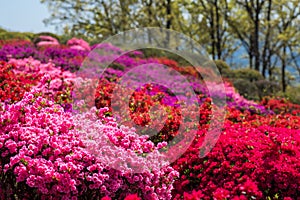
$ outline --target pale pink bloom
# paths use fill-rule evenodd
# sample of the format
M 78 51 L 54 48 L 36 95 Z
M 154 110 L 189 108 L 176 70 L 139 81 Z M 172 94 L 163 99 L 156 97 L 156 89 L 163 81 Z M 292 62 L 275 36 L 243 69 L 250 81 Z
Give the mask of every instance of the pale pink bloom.
M 37 43 L 38 48 L 39 47 L 44 46 L 58 46 L 60 45 L 58 41 L 58 40 L 50 36 L 45 36 L 41 35 L 43 36 L 39 36 L 39 39 L 43 40 Z

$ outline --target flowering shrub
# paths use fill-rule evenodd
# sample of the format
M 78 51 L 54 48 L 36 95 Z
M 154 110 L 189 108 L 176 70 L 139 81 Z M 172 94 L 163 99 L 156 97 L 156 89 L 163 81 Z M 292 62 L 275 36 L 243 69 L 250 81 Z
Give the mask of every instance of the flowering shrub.
M 0 102 L 6 101 L 8 103 L 13 103 L 18 101 L 22 98 L 23 94 L 27 91 L 29 91 L 32 86 L 37 84 L 40 78 L 40 75 L 38 74 L 16 73 L 17 65 L 16 65 L 12 63 L 7 63 L 4 61 L 0 61 Z
M 83 60 L 87 54 L 87 51 L 82 50 L 70 49 L 70 48 L 58 45 L 46 45 L 41 48 L 37 49 L 32 43 L 24 42 L 14 42 L 10 43 L 5 43 L 0 50 L 0 60 L 7 61 L 11 58 L 21 59 L 26 58 L 32 57 L 39 60 L 43 63 L 47 63 L 50 61 L 56 65 L 56 66 L 61 67 L 65 70 L 78 70 Z
M 131 126 L 137 125 L 141 126 L 140 130 L 143 130 L 143 134 L 150 133 L 155 133 L 157 134 L 150 139 L 156 143 L 163 141 L 168 141 L 172 139 L 176 134 L 178 130 L 180 123 L 181 118 L 180 109 L 177 107 L 166 104 L 163 100 L 165 95 L 158 88 L 152 85 L 148 85 L 140 89 L 140 91 L 133 91 L 130 99 L 129 100 L 129 106 L 128 110 L 123 108 L 127 108 L 126 102 L 122 98 L 128 93 L 127 89 L 123 89 L 121 88 L 117 89 L 118 85 L 111 83 L 107 81 L 103 80 L 98 85 L 96 96 L 96 106 L 99 108 L 104 107 L 108 107 L 112 110 L 118 111 L 121 118 L 122 116 L 121 124 Z M 114 97 L 114 105 L 112 105 L 111 100 L 113 97 L 113 89 L 118 91 Z M 156 107 L 158 108 L 151 116 L 149 112 L 151 108 Z M 160 116 L 160 111 L 164 111 L 165 115 Z M 162 127 L 162 121 L 165 121 L 165 123 Z M 155 92 L 150 95 L 151 92 Z
M 39 40 L 40 40 L 37 44 L 38 47 L 49 46 L 56 46 L 60 45 L 57 39 L 54 38 L 50 36 L 45 36 L 41 35 L 40 37 L 39 35 Z
M 238 93 L 236 91 L 232 84 L 228 82 L 224 82 L 225 90 L 226 94 L 222 94 L 223 92 L 219 85 L 214 82 L 205 83 L 203 82 L 199 82 L 199 78 L 202 79 L 201 76 L 209 77 L 213 80 L 216 76 L 212 69 L 208 67 L 197 67 L 197 71 L 194 67 L 183 67 L 179 66 L 177 62 L 171 60 L 159 58 L 158 61 L 163 64 L 169 66 L 183 74 L 191 76 L 198 79 L 195 79 L 188 77 L 190 83 L 194 90 L 199 93 L 208 95 L 208 91 L 204 84 L 211 84 L 211 90 L 209 91 L 210 97 L 216 98 L 219 96 L 226 96 L 227 106 L 235 108 L 242 110 L 248 110 L 254 113 L 260 113 L 264 114 L 269 113 L 267 109 L 263 106 L 259 105 L 253 101 L 250 101 L 246 99 Z
M 238 123 L 234 124 L 227 122 L 224 126 L 224 131 L 219 139 L 217 144 L 207 157 L 201 159 L 198 157 L 199 153 L 199 148 L 202 142 L 201 136 L 203 135 L 200 130 L 199 136 L 184 155 L 174 163 L 173 167 L 180 172 L 181 178 L 175 182 L 175 188 L 174 192 L 175 198 L 180 198 L 182 195 L 192 199 L 191 195 L 196 196 L 202 199 L 211 199 L 212 196 L 215 199 L 226 199 L 241 198 L 242 195 L 245 199 L 256 198 L 256 199 L 277 198 L 281 199 L 288 197 L 296 199 L 299 195 L 299 186 L 300 176 L 298 170 L 300 165 L 297 159 L 300 153 L 299 148 L 300 142 L 299 138 L 300 130 L 296 130 L 285 128 L 270 127 L 266 124 L 256 127 L 252 127 L 250 123 Z M 186 191 L 192 192 L 192 190 L 197 190 L 198 194 L 185 194 Z
M 170 167 L 165 167 L 161 169 L 157 169 L 153 166 L 152 171 L 145 171 L 144 173 L 137 175 L 123 171 L 116 170 L 103 162 L 101 162 L 87 151 L 77 129 L 83 130 L 90 127 L 85 126 L 86 121 L 81 119 L 88 119 L 92 116 L 96 117 L 96 113 L 87 113 L 88 117 L 83 115 L 72 118 L 71 114 L 64 112 L 62 107 L 40 96 L 41 92 L 38 90 L 25 94 L 24 98 L 18 103 L 11 105 L 1 105 L 0 118 L 1 176 L 1 187 L 5 192 L 5 199 L 9 199 L 16 195 L 20 198 L 34 198 L 38 197 L 43 198 L 61 199 L 80 198 L 89 199 L 94 197 L 109 196 L 117 199 L 121 199 L 131 192 L 136 192 L 144 199 L 171 199 L 172 182 L 178 173 Z M 98 113 L 99 120 L 95 121 L 96 125 L 95 129 L 103 133 L 100 137 L 108 139 L 112 142 L 121 145 L 114 152 L 111 148 L 112 153 L 122 153 L 126 149 L 129 151 L 148 152 L 152 144 L 136 135 L 127 128 L 118 129 L 112 118 L 106 118 L 102 115 L 106 110 L 101 108 Z M 117 160 L 106 160 L 109 162 L 115 162 L 120 161 L 120 156 Z M 132 145 L 124 143 L 129 139 L 132 141 Z M 106 154 L 110 154 L 110 150 L 106 148 Z
M 275 98 L 264 98 L 261 102 L 261 104 L 265 106 L 266 108 L 271 110 L 275 112 L 275 113 L 279 113 L 283 114 L 290 113 L 294 115 L 300 115 L 300 105 L 294 104 L 289 101 L 285 99 Z
M 27 58 L 31 56 L 34 57 L 39 54 L 37 49 L 36 49 L 32 43 L 26 42 L 13 42 L 11 43 L 4 43 L 0 50 L 0 60 L 4 61 L 8 61 L 10 58 L 14 58 L 18 59 Z
M 39 61 L 34 59 L 30 57 L 26 59 L 10 59 L 7 66 L 11 66 L 10 71 L 4 70 L 8 67 L 3 67 L 2 75 L 6 77 L 3 77 L 3 84 L 11 87 L 5 87 L 6 91 L 2 92 L 7 94 L 2 96 L 2 101 L 7 100 L 14 101 L 12 102 L 18 101 L 22 98 L 25 91 L 29 91 L 31 87 L 36 87 L 42 89 L 43 93 L 50 99 L 60 104 L 64 107 L 70 105 L 71 101 L 71 90 L 75 77 L 73 73 L 59 69 L 51 62 L 44 64 Z M 45 75 L 46 75 L 42 80 L 41 77 Z M 11 89 L 12 87 L 16 87 L 15 89 Z M 21 88 L 21 83 L 24 84 Z M 15 96 L 11 96 L 10 93 L 13 95 Z
M 299 199 L 300 172 L 300 125 L 299 106 L 282 99 L 268 98 L 259 103 L 248 100 L 240 95 L 229 82 L 225 82 L 225 94 L 221 85 L 211 80 L 204 83 L 201 75 L 214 77 L 213 71 L 202 67 L 199 72 L 192 66 L 181 67 L 176 61 L 165 58 L 145 58 L 140 51 L 134 51 L 124 54 L 122 50 L 110 44 L 99 44 L 91 47 L 82 40 L 74 38 L 68 42 L 68 46 L 61 45 L 37 47 L 27 41 L 0 41 L 0 199 L 107 199 L 184 199 L 188 200 L 211 199 L 221 200 L 230 199 Z M 172 76 L 173 80 L 163 80 L 170 88 L 153 83 L 141 84 L 145 79 L 154 82 L 158 79 L 164 79 L 166 75 L 150 68 L 159 64 L 163 64 L 180 73 Z M 119 83 L 129 70 L 133 75 L 132 83 L 141 86 L 136 89 L 122 88 Z M 180 158 L 171 163 L 165 161 L 164 156 L 174 157 L 193 136 L 191 144 Z M 87 78 L 89 74 L 97 74 L 100 65 L 110 64 L 100 79 L 93 80 Z M 208 134 L 209 129 L 215 130 L 218 125 L 223 127 L 220 137 Z M 226 109 L 226 117 L 224 125 L 218 114 L 211 111 Z M 203 158 L 210 142 L 217 141 L 216 146 Z M 193 89 L 194 95 L 178 92 L 189 87 Z M 217 103 L 225 96 L 227 104 L 224 108 Z M 97 48 L 104 54 L 90 54 L 90 49 Z M 147 66 L 150 70 L 146 73 L 145 69 L 135 66 Z M 212 125 L 212 118 L 217 119 L 218 123 Z M 187 83 L 181 81 L 181 75 L 186 79 Z M 130 94 L 128 102 L 124 100 Z M 79 100 L 86 100 L 85 104 Z M 199 106 L 193 103 L 198 102 Z
M 40 51 L 38 55 L 35 56 L 36 59 L 40 60 L 44 63 L 51 61 L 57 66 L 62 68 L 64 70 L 74 71 L 78 70 L 82 62 L 87 54 L 87 51 L 72 49 L 64 47 L 49 47 Z
M 90 51 L 91 49 L 88 43 L 82 39 L 74 38 L 71 39 L 67 41 L 67 45 L 70 46 L 71 49 L 75 49 L 79 50 Z
M 14 46 L 20 46 L 31 45 L 31 42 L 28 40 L 12 39 L 8 39 L 10 40 L 0 40 L 0 47 L 4 46 L 5 45 L 9 45 L 7 44 Z

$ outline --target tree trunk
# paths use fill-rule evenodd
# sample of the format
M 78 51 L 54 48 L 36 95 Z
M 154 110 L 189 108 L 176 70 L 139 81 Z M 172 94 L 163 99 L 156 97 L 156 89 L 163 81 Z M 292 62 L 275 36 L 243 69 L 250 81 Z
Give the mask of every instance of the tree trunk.
M 220 18 L 219 13 L 220 15 L 219 11 L 218 0 L 215 0 L 214 3 L 214 4 L 216 11 L 215 10 L 216 18 L 216 29 L 217 39 L 216 43 L 217 57 L 220 61 L 221 60 L 222 54 L 221 44 L 222 40 L 221 42 L 220 25 Z
M 148 13 L 148 20 L 150 27 L 152 24 L 152 17 L 153 19 L 152 13 L 152 9 L 151 11 L 153 2 L 154 1 L 150 0 L 149 3 L 146 4 Z M 152 37 L 151 30 L 148 29 L 148 40 L 149 44 L 152 44 Z
M 171 29 L 172 21 L 172 19 L 171 14 L 172 16 L 171 0 L 167 0 L 166 5 L 165 3 L 167 19 L 166 20 L 166 29 Z M 167 30 L 167 32 L 165 44 L 166 49 L 169 46 L 170 42 L 170 34 Z
M 259 71 L 260 69 L 260 61 L 259 44 L 259 22 L 260 24 L 259 17 L 260 9 L 259 4 L 259 0 L 256 0 L 256 8 L 254 26 L 255 24 L 254 39 L 254 49 L 255 65 L 255 70 Z
M 271 16 L 272 0 L 269 0 L 268 8 L 267 13 L 267 24 L 268 22 L 267 28 L 267 32 L 265 38 L 265 43 L 262 56 L 263 63 L 262 70 L 262 74 L 265 78 L 266 76 L 266 70 L 268 69 L 271 64 L 271 57 L 270 40 L 270 36 L 271 28 L 270 26 Z
M 249 57 L 249 61 L 250 69 L 253 69 L 253 56 L 254 58 L 253 53 L 253 47 L 254 49 L 253 40 L 253 34 L 250 35 L 249 49 L 248 53 Z
M 286 92 L 286 82 L 285 77 L 286 61 L 286 46 L 284 43 L 283 49 L 282 62 L 282 66 L 281 70 L 282 76 L 281 75 L 282 79 L 282 91 L 285 92 Z
M 211 51 L 213 60 L 217 59 L 216 58 L 215 47 L 216 47 L 215 42 L 216 42 L 215 35 L 215 24 L 214 15 L 213 8 L 210 8 L 210 22 L 211 30 L 210 35 L 211 39 L 212 53 Z

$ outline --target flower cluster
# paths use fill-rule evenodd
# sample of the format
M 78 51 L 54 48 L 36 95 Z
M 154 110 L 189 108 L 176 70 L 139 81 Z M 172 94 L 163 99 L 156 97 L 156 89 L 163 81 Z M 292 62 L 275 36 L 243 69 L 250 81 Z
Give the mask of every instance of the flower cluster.
M 182 196 L 187 199 L 219 199 L 248 199 L 252 198 L 261 199 L 272 198 L 270 199 L 280 198 L 278 199 L 291 198 L 296 199 L 299 195 L 299 168 L 300 164 L 297 158 L 300 153 L 299 147 L 300 143 L 299 136 L 300 136 L 299 117 L 275 115 L 270 117 L 261 116 L 230 109 L 227 119 L 224 125 L 224 129 L 216 145 L 210 153 L 204 158 L 198 158 L 202 148 L 204 131 L 199 131 L 197 136 L 193 143 L 183 156 L 174 163 L 173 167 L 180 172 L 181 177 L 174 184 L 175 189 L 173 193 L 176 199 L 180 199 Z
M 185 75 L 186 79 L 189 80 L 189 86 L 192 86 L 193 90 L 198 94 L 204 94 L 214 99 L 222 98 L 226 97 L 226 103 L 228 107 L 232 107 L 241 110 L 247 110 L 251 112 L 256 113 L 266 114 L 270 113 L 265 107 L 254 102 L 246 99 L 238 93 L 236 91 L 234 87 L 229 82 L 225 82 L 221 84 L 216 83 L 209 80 L 216 80 L 217 75 L 212 68 L 206 67 L 200 67 L 202 66 L 196 67 L 188 66 L 182 67 L 175 61 L 164 58 L 159 58 L 161 59 L 157 59 L 159 63 L 161 63 L 174 69 L 179 72 L 183 75 Z M 208 84 L 210 85 L 210 90 L 205 86 Z M 206 81 L 204 82 L 202 77 L 206 77 Z M 226 88 L 220 87 L 221 85 Z
M 75 38 L 69 40 L 66 46 L 57 43 L 52 38 L 41 36 L 38 47 L 27 41 L 0 41 L 0 199 L 97 199 L 101 200 L 118 199 L 132 200 L 147 199 L 225 200 L 230 199 L 240 200 L 255 199 L 297 199 L 300 195 L 300 125 L 299 106 L 282 99 L 268 98 L 259 103 L 248 100 L 237 93 L 232 84 L 226 81 L 222 84 L 214 82 L 216 75 L 212 69 L 204 67 L 181 66 L 175 61 L 165 58 L 145 58 L 140 51 L 126 52 L 108 43 L 89 46 L 88 42 Z M 215 131 L 222 127 L 220 137 Z M 204 81 L 203 77 L 211 77 Z
M 5 199 L 9 199 L 16 195 L 20 198 L 32 199 L 38 197 L 46 199 L 66 199 L 102 197 L 107 196 L 117 199 L 123 199 L 127 194 L 136 193 L 143 199 L 171 199 L 172 184 L 178 172 L 167 166 L 161 168 L 155 167 L 155 162 L 147 164 L 152 166 L 151 170 L 136 174 L 130 172 L 126 170 L 118 170 L 112 167 L 112 163 L 119 163 L 123 157 L 114 158 L 109 155 L 123 155 L 125 150 L 136 158 L 140 157 L 134 152 L 142 153 L 153 151 L 154 144 L 135 134 L 132 130 L 125 127 L 118 128 L 112 118 L 106 118 L 102 115 L 107 111 L 105 108 L 98 111 L 96 116 L 95 110 L 83 115 L 78 115 L 74 117 L 69 113 L 64 112 L 62 107 L 40 96 L 42 94 L 39 89 L 25 94 L 22 100 L 15 104 L 1 106 L 0 116 L 1 182 L 1 187 L 5 192 Z M 99 144 L 107 157 L 97 157 L 89 151 L 92 145 L 86 141 L 84 136 L 92 133 L 101 133 L 101 139 L 109 140 L 119 148 L 111 149 Z M 140 159 L 128 161 L 132 165 L 140 165 Z M 85 121 L 93 119 L 94 129 Z M 159 156 L 159 151 L 154 155 Z
M 37 44 L 38 47 L 49 46 L 58 46 L 60 45 L 57 39 L 54 38 L 50 36 L 46 36 L 42 35 L 37 38 L 40 40 Z
M 294 104 L 291 102 L 285 99 L 281 98 L 264 98 L 261 103 L 263 105 L 268 109 L 269 109 L 275 112 L 275 113 L 279 113 L 284 114 L 290 113 L 294 115 L 300 115 L 300 105 Z
M 198 189 L 202 193 L 201 198 L 210 199 L 212 194 L 217 199 L 233 198 L 237 196 L 243 195 L 249 198 L 252 196 L 259 199 L 266 197 L 276 198 L 274 196 L 285 197 L 291 197 L 296 198 L 299 194 L 296 192 L 299 191 L 297 184 L 290 183 L 286 180 L 293 180 L 297 183 L 299 183 L 298 175 L 295 171 L 298 165 L 296 160 L 294 159 L 295 153 L 294 151 L 282 154 L 277 152 L 280 147 L 272 146 L 273 150 L 258 148 L 248 143 L 241 145 L 242 141 L 236 146 L 234 146 L 230 143 L 221 148 L 213 148 L 222 152 L 212 152 L 207 158 L 207 160 L 197 160 L 197 158 L 193 159 L 192 155 L 197 155 L 199 149 L 197 148 L 184 158 L 179 160 L 178 162 L 181 167 L 179 171 L 180 171 L 182 175 L 180 180 L 175 185 L 175 189 L 179 194 L 184 191 L 188 191 L 192 189 Z M 227 149 L 236 148 L 246 145 L 245 147 L 229 153 Z M 270 154 L 262 155 L 252 150 L 252 149 L 258 149 L 257 151 L 267 152 Z M 267 158 L 272 154 L 276 157 L 271 157 L 272 162 L 265 160 Z M 297 143 L 288 148 L 294 148 L 299 143 Z M 295 134 L 289 137 L 295 137 Z M 243 137 L 240 139 L 248 139 Z M 288 158 L 282 159 L 288 156 Z M 263 164 L 266 162 L 270 163 Z M 284 164 L 286 162 L 289 164 Z
M 25 85 L 24 90 L 26 87 L 28 92 L 31 87 L 36 87 L 42 89 L 44 95 L 48 97 L 48 99 L 55 100 L 55 102 L 60 104 L 64 107 L 70 105 L 71 101 L 71 92 L 72 86 L 74 82 L 75 76 L 73 73 L 58 68 L 51 62 L 43 64 L 38 60 L 36 60 L 31 57 L 30 58 L 20 59 L 10 59 L 8 63 L 9 64 L 14 67 L 10 73 L 12 74 L 16 74 L 15 80 L 21 79 L 19 77 L 26 77 L 33 83 Z M 14 94 L 18 95 L 18 100 L 22 99 L 23 93 L 17 93 L 13 90 L 9 90 Z M 24 83 L 27 81 L 22 79 L 21 81 Z M 13 86 L 15 84 L 9 84 Z M 16 83 L 18 85 L 22 85 L 17 83 Z
M 18 73 L 17 70 L 18 66 L 13 63 L 8 63 L 4 61 L 0 61 L 0 102 L 13 103 L 19 101 L 22 97 L 25 92 L 30 90 L 30 88 L 38 83 L 41 77 L 40 74 L 28 73 Z
M 74 38 L 71 39 L 67 41 L 67 45 L 70 46 L 71 49 L 74 49 L 86 51 L 90 51 L 91 49 L 88 43 L 82 39 Z
M 44 45 L 40 46 L 43 48 L 36 48 L 33 43 L 25 42 L 18 42 L 4 43 L 0 50 L 0 60 L 7 61 L 12 58 L 19 59 L 27 58 L 32 57 L 35 59 L 39 60 L 43 63 L 47 63 L 51 61 L 53 63 L 57 66 L 65 70 L 78 70 L 82 62 L 89 52 L 85 50 L 80 50 L 74 49 L 61 45 L 48 45 L 48 43 L 54 43 L 51 41 L 40 41 Z M 48 38 L 50 36 L 44 36 Z

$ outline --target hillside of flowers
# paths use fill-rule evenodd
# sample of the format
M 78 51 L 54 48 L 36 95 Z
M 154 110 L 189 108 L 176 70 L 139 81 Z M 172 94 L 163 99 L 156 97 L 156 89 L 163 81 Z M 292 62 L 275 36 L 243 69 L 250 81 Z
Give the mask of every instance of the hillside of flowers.
M 278 97 L 267 97 L 258 102 L 247 99 L 238 93 L 231 82 L 224 79 L 225 92 L 219 89 L 219 83 L 210 82 L 213 89 L 209 91 L 198 72 L 192 66 L 182 66 L 177 62 L 169 58 L 145 57 L 142 51 L 133 51 L 122 55 L 123 50 L 107 43 L 92 46 L 82 39 L 74 38 L 63 44 L 49 36 L 40 36 L 39 41 L 35 43 L 24 40 L 0 40 L 0 200 L 50 199 L 55 200 L 95 199 L 102 200 L 116 199 L 135 200 L 173 199 L 198 200 L 269 200 L 273 199 L 300 200 L 300 106 Z M 88 62 L 86 58 L 95 47 L 108 53 L 96 58 L 98 63 L 104 63 L 113 56 L 117 57 L 99 78 L 89 111 L 82 112 L 75 105 L 74 99 L 83 99 L 91 93 L 86 87 L 78 90 L 78 83 L 84 86 L 86 80 L 81 77 L 81 73 L 96 73 L 94 67 L 83 71 L 82 64 Z M 145 77 L 143 69 L 134 71 L 137 78 L 134 83 L 142 86 L 132 91 L 117 84 L 128 71 L 147 63 L 162 64 L 184 76 L 188 82 L 179 84 L 165 82 L 172 85 L 172 90 L 155 83 L 142 84 L 140 80 L 154 80 L 158 77 L 164 78 L 164 74 L 153 71 Z M 221 126 L 222 131 L 213 148 L 203 156 L 199 156 L 205 149 L 207 133 L 211 126 Z M 181 156 L 161 165 L 160 158 L 182 150 Z M 226 97 L 226 106 L 220 106 L 212 101 L 222 96 Z M 190 85 L 196 96 L 188 98 L 184 88 Z M 213 110 L 222 110 L 226 113 L 224 118 L 217 113 L 213 115 Z M 123 98 L 128 93 L 132 94 L 127 105 Z M 153 114 L 148 114 L 153 107 L 161 107 Z M 190 144 L 183 152 L 182 145 L 189 140 Z M 204 70 L 200 73 L 212 74 L 210 70 Z M 214 116 L 219 124 L 210 122 Z M 172 80 L 181 80 L 175 74 Z M 180 100 L 186 100 L 186 106 L 182 105 Z M 197 102 L 197 106 L 188 102 Z M 179 141 L 172 143 L 176 137 Z M 176 95 L 172 91 L 180 91 Z M 140 168 L 147 165 L 147 169 Z

